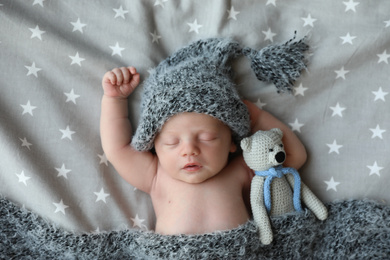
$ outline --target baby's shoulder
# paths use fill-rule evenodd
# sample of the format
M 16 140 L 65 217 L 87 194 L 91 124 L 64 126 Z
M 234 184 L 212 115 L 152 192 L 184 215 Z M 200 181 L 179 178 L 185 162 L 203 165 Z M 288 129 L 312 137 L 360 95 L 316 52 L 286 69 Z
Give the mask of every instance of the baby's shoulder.
M 247 179 L 247 178 L 252 179 L 253 175 L 253 171 L 248 167 L 244 160 L 242 155 L 238 155 L 231 159 L 226 167 L 230 174 L 235 177 Z
M 238 154 L 240 155 L 237 155 L 229 159 L 229 162 L 227 166 L 230 167 L 237 167 L 241 168 L 245 169 L 243 168 L 248 168 L 248 167 L 245 162 L 243 157 L 242 154 Z

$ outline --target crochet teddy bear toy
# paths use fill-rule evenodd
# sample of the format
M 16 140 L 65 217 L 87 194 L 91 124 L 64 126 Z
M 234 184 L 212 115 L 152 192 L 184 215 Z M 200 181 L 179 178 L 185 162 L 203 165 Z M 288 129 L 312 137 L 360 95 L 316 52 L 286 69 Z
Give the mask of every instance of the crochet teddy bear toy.
M 318 219 L 323 220 L 327 218 L 327 210 L 324 205 L 301 180 L 297 171 L 293 168 L 284 168 L 282 165 L 286 158 L 286 154 L 283 147 L 282 138 L 283 134 L 280 129 L 276 128 L 267 131 L 258 131 L 250 137 L 245 138 L 241 141 L 241 145 L 244 159 L 247 165 L 256 173 L 251 183 L 250 201 L 254 219 L 259 228 L 260 234 L 260 240 L 263 244 L 267 245 L 271 243 L 273 239 L 273 235 L 269 216 L 278 216 L 295 211 L 302 211 L 301 201 L 303 201 L 307 208 L 311 210 Z

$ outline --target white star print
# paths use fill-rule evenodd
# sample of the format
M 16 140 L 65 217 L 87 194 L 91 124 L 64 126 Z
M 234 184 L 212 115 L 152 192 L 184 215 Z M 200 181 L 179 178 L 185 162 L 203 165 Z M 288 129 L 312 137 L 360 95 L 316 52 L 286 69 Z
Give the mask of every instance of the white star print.
M 266 6 L 271 4 L 275 6 L 276 8 L 276 0 L 267 0 Z
M 80 96 L 81 95 L 77 95 L 75 94 L 73 89 L 68 93 L 64 92 L 64 93 L 67 97 L 67 98 L 66 102 L 70 102 L 70 101 L 74 103 L 75 105 L 76 103 L 76 98 L 79 98 Z
M 262 103 L 260 99 L 258 99 L 256 103 L 255 103 L 258 108 L 263 109 L 264 105 L 265 107 L 267 103 Z
M 61 133 L 62 131 L 62 135 L 61 139 L 67 138 L 71 140 L 72 140 L 72 134 L 76 133 L 75 132 L 70 130 L 69 125 L 65 128 L 67 129 L 60 129 Z
M 37 68 L 35 64 L 35 62 L 33 62 L 31 66 L 26 66 L 24 67 L 28 69 L 27 77 L 28 76 L 32 74 L 36 77 L 38 77 L 37 72 L 42 70 L 40 69 L 42 68 Z
M 39 39 L 40 40 L 42 40 L 41 36 L 44 32 L 45 34 L 45 31 L 40 30 L 38 25 L 34 28 L 30 28 L 28 29 L 32 32 L 31 39 L 35 37 Z
M 348 43 L 352 45 L 353 45 L 352 39 L 353 40 L 357 37 L 355 36 L 351 36 L 349 32 L 348 32 L 346 36 L 343 36 L 339 37 L 343 40 L 342 44 L 344 44 Z
M 195 19 L 193 23 L 187 23 L 188 26 L 190 26 L 190 28 L 188 32 L 194 32 L 198 34 L 199 34 L 199 30 L 202 26 L 203 28 L 203 25 L 199 25 L 197 22 L 197 19 Z
M 115 46 L 108 46 L 113 50 L 112 55 L 112 56 L 117 55 L 121 57 L 122 57 L 121 51 L 122 52 L 124 49 L 125 51 L 125 48 L 121 48 L 118 43 L 117 41 Z
M 42 8 L 43 6 L 43 1 L 46 1 L 44 0 L 34 0 L 33 5 L 32 3 L 33 6 L 37 4 L 39 4 Z
M 27 185 L 27 180 L 28 180 L 32 177 L 25 176 L 24 171 L 22 171 L 21 174 L 16 174 L 16 175 L 18 178 L 18 182 L 20 182 L 24 184 L 26 187 Z
M 343 145 L 338 145 L 335 139 L 334 142 L 332 144 L 328 144 L 326 145 L 330 148 L 329 153 L 329 154 L 333 152 L 334 152 L 338 154 L 339 154 L 339 149 L 343 147 Z
M 276 34 L 271 31 L 271 27 L 270 29 L 269 27 L 267 31 L 262 31 L 263 34 L 265 34 L 265 38 L 264 41 L 269 40 L 272 42 L 273 42 L 273 37 L 277 35 L 278 34 Z
M 123 16 L 129 12 L 127 10 L 123 10 L 122 5 L 118 8 L 120 9 L 113 9 L 115 12 L 116 13 L 114 18 L 121 17 L 124 19 L 125 19 L 125 16 Z
M 98 156 L 100 159 L 100 163 L 98 164 L 106 164 L 104 165 L 108 166 L 108 160 L 105 154 L 103 153 L 102 155 L 98 154 Z
M 122 57 L 122 56 L 121 52 L 126 49 L 121 47 L 120 47 L 117 41 L 115 46 L 108 46 L 113 50 L 112 55 L 112 56 L 117 55 L 121 57 Z
M 81 68 L 81 62 L 85 60 L 84 58 L 79 57 L 79 53 L 77 52 L 75 56 L 70 56 L 68 57 L 72 59 L 71 65 L 76 64 L 78 64 Z
M 330 180 L 331 181 L 324 181 L 327 185 L 327 191 L 331 189 L 332 189 L 337 192 L 337 190 L 336 186 L 340 184 L 340 182 L 335 182 L 333 175 Z
M 340 106 L 338 102 L 335 107 L 330 107 L 331 110 L 333 110 L 332 117 L 336 115 L 341 116 L 339 117 L 343 117 L 342 112 L 343 111 L 347 108 L 345 108 Z
M 308 26 L 314 27 L 314 24 L 313 23 L 318 20 L 313 18 L 312 19 L 311 14 L 307 14 L 309 15 L 305 18 L 304 17 L 300 18 L 304 21 L 304 23 L 303 27 Z
M 383 138 L 382 134 L 387 131 L 383 129 L 380 129 L 380 127 L 378 124 L 375 129 L 373 128 L 368 129 L 373 132 L 372 139 L 376 137 L 381 138 L 379 139 L 383 139 Z
M 110 196 L 110 194 L 106 193 L 105 193 L 103 188 L 101 188 L 100 192 L 94 192 L 94 193 L 97 197 L 96 201 L 94 202 L 103 201 L 105 204 L 106 202 L 106 197 Z
M 385 101 L 385 96 L 389 94 L 388 92 L 383 92 L 382 88 L 381 87 L 377 90 L 379 91 L 372 91 L 372 92 L 375 96 L 374 102 L 375 101 L 376 101 L 380 99 L 384 101 Z
M 61 212 L 65 215 L 65 209 L 69 207 L 68 206 L 64 204 L 62 198 L 61 201 L 58 203 L 52 203 L 54 204 L 56 208 L 54 212 L 54 213 Z
M 62 164 L 61 168 L 55 168 L 58 172 L 57 178 L 58 177 L 63 176 L 66 180 L 67 178 L 67 173 L 71 172 L 71 170 L 70 169 L 66 169 L 64 164 Z
M 31 150 L 30 147 L 31 146 L 33 145 L 27 141 L 26 137 L 23 138 L 25 139 L 19 138 L 20 141 L 22 141 L 22 145 L 20 146 L 25 147 L 26 147 L 30 150 Z
M 304 96 L 304 93 L 308 88 L 303 87 L 302 82 L 298 87 L 294 87 L 294 96 L 300 95 Z
M 354 2 L 353 0 L 349 0 L 349 2 L 343 2 L 344 5 L 346 5 L 345 13 L 346 12 L 350 10 L 354 12 L 356 12 L 356 11 L 355 7 L 361 3 L 357 2 Z
M 82 23 L 81 22 L 79 17 L 78 20 L 75 22 L 70 22 L 73 26 L 73 28 L 72 32 L 78 31 L 82 33 L 83 35 L 83 27 L 84 27 L 87 25 Z
M 337 74 L 336 79 L 339 78 L 343 78 L 344 80 L 346 79 L 345 76 L 348 72 L 349 74 L 349 71 L 344 69 L 344 65 L 340 70 L 336 70 L 335 73 Z
M 166 6 L 163 4 L 169 0 L 156 0 L 154 4 L 154 6 L 160 6 L 164 8 Z
M 384 21 L 385 25 L 385 28 L 390 27 L 390 20 L 386 21 Z
M 372 176 L 370 175 L 377 174 L 379 177 L 380 175 L 379 171 L 383 169 L 385 167 L 380 167 L 378 166 L 376 160 L 372 166 L 367 165 L 367 166 L 370 170 L 370 171 L 369 175 Z
M 131 218 L 131 219 L 133 222 L 133 227 L 138 227 L 145 230 L 147 229 L 146 225 L 142 224 L 143 221 L 144 223 L 144 219 L 140 219 L 137 213 L 135 218 Z
M 158 35 L 155 29 L 154 33 L 150 33 L 150 34 L 152 37 L 152 43 L 157 42 L 155 43 L 159 44 L 159 39 L 163 38 L 161 37 L 163 36 Z
M 235 11 L 235 10 L 233 6 L 232 5 L 230 10 L 227 10 L 228 14 L 228 19 L 232 19 L 237 20 L 236 16 L 241 12 Z
M 296 131 L 300 133 L 301 133 L 301 132 L 300 128 L 305 125 L 300 123 L 299 123 L 297 118 L 296 118 L 294 123 L 289 123 L 290 127 L 291 125 L 292 131 Z
M 388 64 L 388 59 L 390 56 L 390 54 L 387 54 L 387 50 L 383 50 L 385 51 L 381 54 L 377 54 L 377 55 L 379 58 L 378 63 L 384 62 L 384 63 Z
M 33 106 L 30 104 L 30 100 L 29 99 L 26 105 L 20 105 L 23 109 L 22 115 L 26 114 L 27 113 L 31 115 L 32 117 L 33 115 L 33 110 L 37 108 L 38 107 Z

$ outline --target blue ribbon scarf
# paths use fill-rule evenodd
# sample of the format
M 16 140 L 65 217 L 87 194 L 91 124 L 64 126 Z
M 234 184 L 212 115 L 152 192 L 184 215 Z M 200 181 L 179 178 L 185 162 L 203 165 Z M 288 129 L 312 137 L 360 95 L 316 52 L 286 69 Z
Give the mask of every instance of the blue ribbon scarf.
M 294 177 L 294 186 L 293 201 L 294 207 L 296 211 L 302 211 L 300 195 L 301 187 L 301 180 L 299 174 L 296 169 L 289 167 L 285 167 L 281 166 L 273 167 L 265 171 L 255 171 L 255 174 L 259 176 L 266 177 L 264 185 L 264 199 L 266 208 L 269 214 L 271 207 L 271 186 L 272 180 L 276 177 L 280 178 L 287 174 L 291 173 Z

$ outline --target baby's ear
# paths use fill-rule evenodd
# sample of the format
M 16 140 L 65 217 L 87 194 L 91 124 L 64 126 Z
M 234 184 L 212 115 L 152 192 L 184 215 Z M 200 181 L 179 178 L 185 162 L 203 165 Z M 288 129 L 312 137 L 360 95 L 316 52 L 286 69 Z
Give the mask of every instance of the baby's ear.
M 234 141 L 231 142 L 230 153 L 233 153 L 237 151 L 237 146 Z
M 243 151 L 247 151 L 251 149 L 251 140 L 248 136 L 247 138 L 242 139 L 240 143 L 240 145 Z

